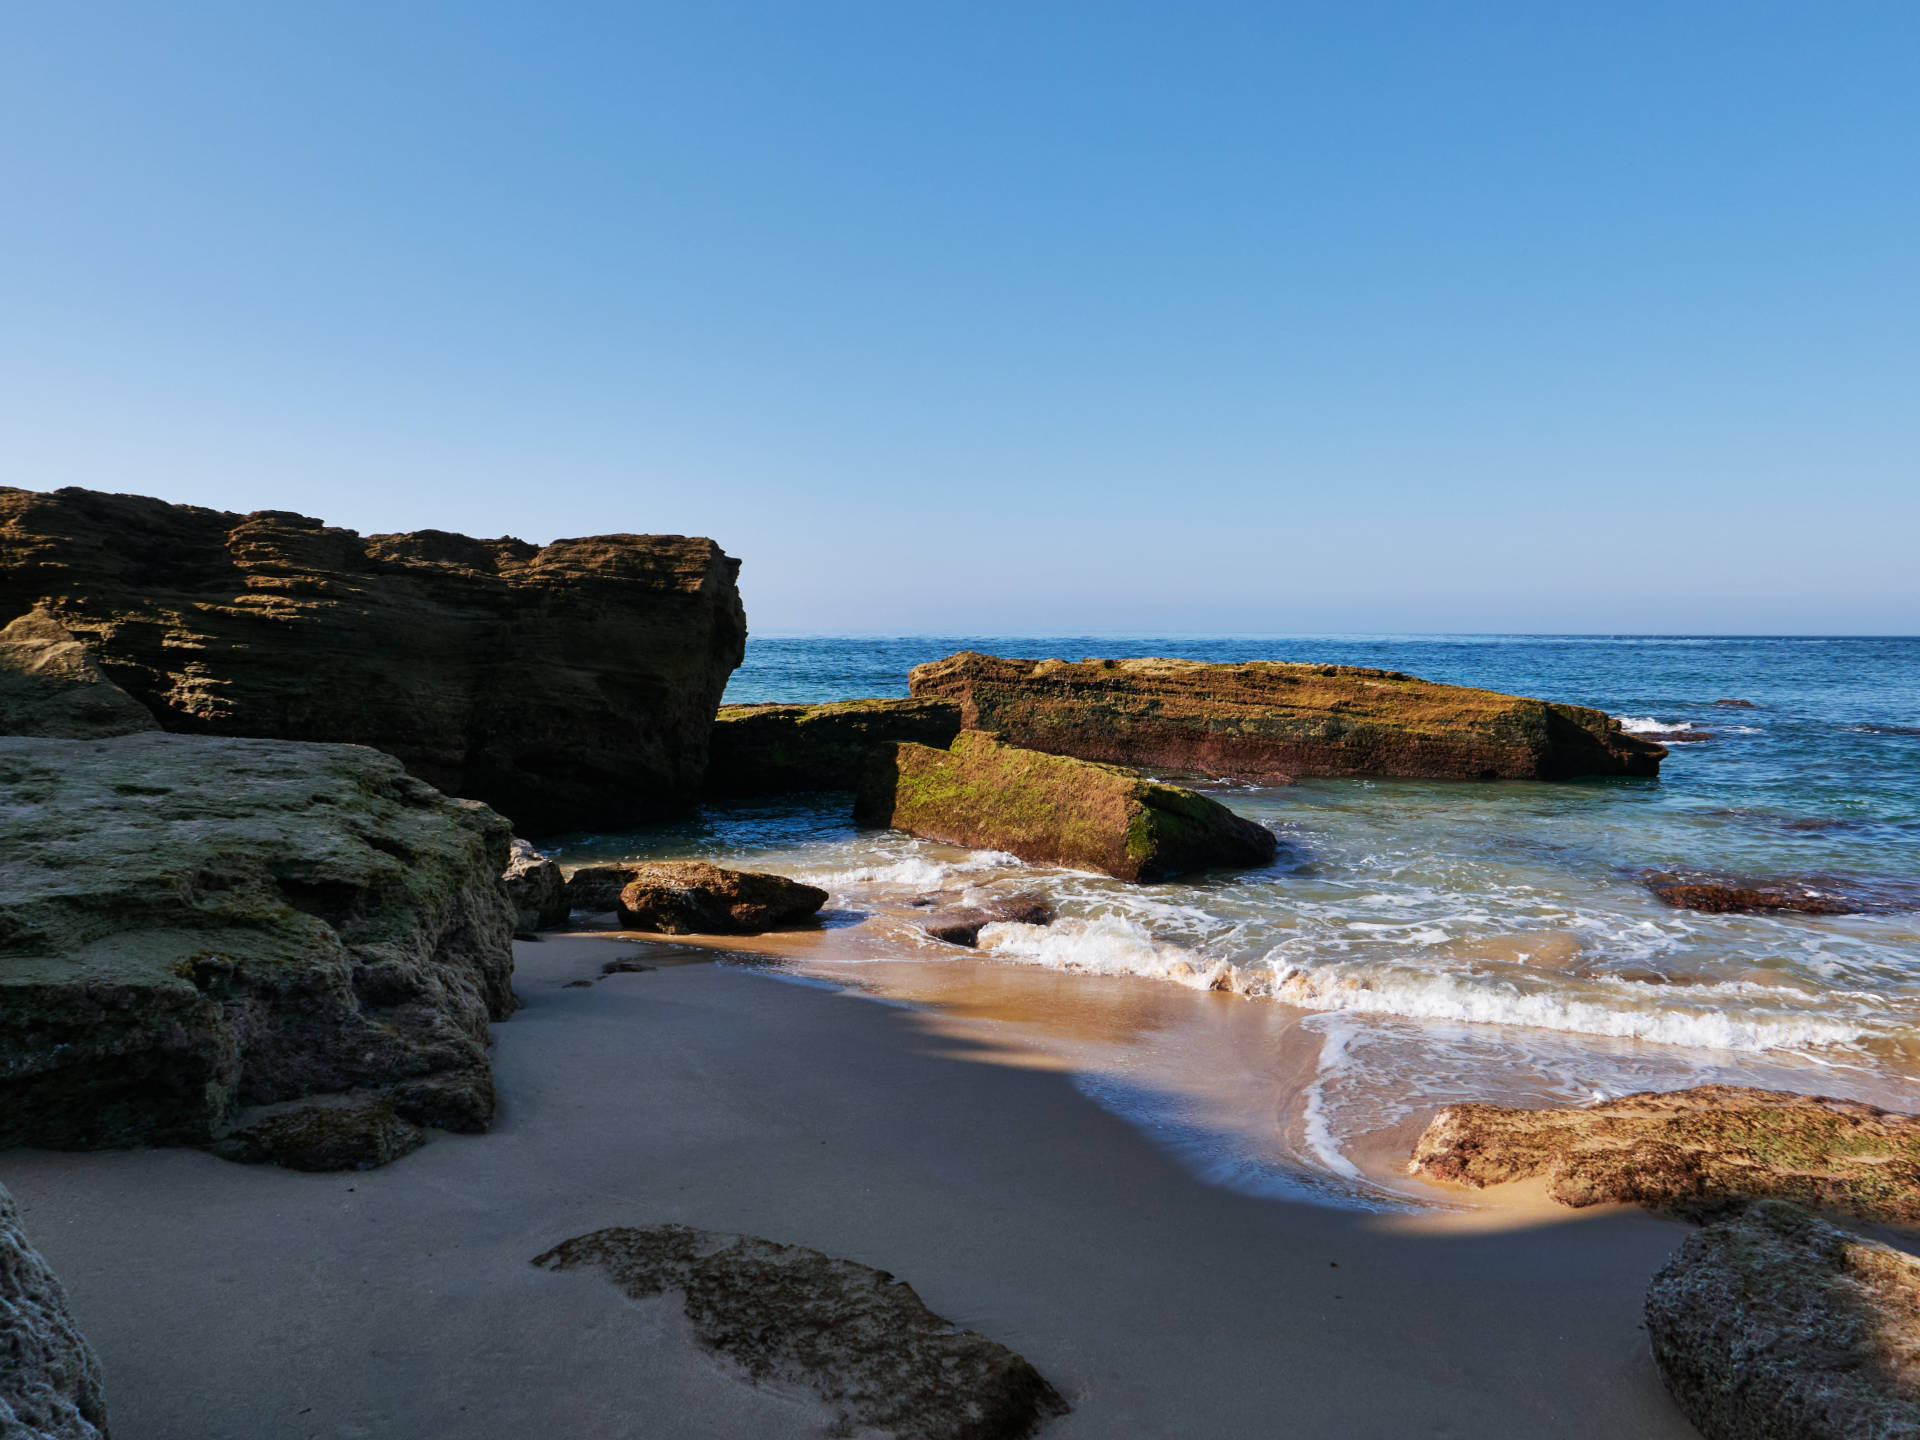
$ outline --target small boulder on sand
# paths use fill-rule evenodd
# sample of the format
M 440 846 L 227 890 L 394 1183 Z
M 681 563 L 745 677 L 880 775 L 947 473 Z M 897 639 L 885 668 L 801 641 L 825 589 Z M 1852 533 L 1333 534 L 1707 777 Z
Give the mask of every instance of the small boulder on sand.
M 671 934 L 755 934 L 802 920 L 816 913 L 828 898 L 827 891 L 774 874 L 737 871 L 698 861 L 657 862 L 636 867 L 618 899 L 622 926 Z
M 523 933 L 565 927 L 571 911 L 565 879 L 557 862 L 541 854 L 527 840 L 516 837 L 511 840 L 508 866 L 502 877 L 516 912 L 516 930 Z

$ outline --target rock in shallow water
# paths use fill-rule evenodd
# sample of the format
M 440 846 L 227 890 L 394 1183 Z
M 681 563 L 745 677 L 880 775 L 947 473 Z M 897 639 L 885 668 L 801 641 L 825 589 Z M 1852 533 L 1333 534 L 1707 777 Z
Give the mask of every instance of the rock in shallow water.
M 1672 907 L 1713 914 L 1778 912 L 1782 911 L 1818 915 L 1839 915 L 1853 913 L 1862 906 L 1832 888 L 1803 880 L 1754 880 L 1681 875 L 1667 872 L 1652 872 L 1645 877 L 1649 889 L 1658 898 Z
M 855 788 L 873 752 L 882 745 L 905 740 L 944 749 L 961 730 L 959 705 L 943 700 L 909 699 L 860 699 L 814 705 L 768 704 L 721 706 L 711 736 L 706 792 L 713 795 L 745 795 Z
M 1706 1440 L 1916 1440 L 1920 1435 L 1920 1260 L 1885 1245 L 1851 1234 L 1786 1203 L 1762 1200 L 1691 1235 L 1651 1283 L 1644 1310 L 1653 1353 L 1669 1391 Z
M 1618 1202 L 1702 1214 L 1742 1197 L 1772 1197 L 1842 1214 L 1902 1225 L 1920 1225 L 1920 1118 L 1895 1114 L 1859 1102 L 1723 1085 L 1709 1085 L 1671 1092 L 1645 1092 L 1578 1109 L 1520 1109 L 1477 1103 L 1450 1106 L 1438 1113 L 1416 1143 L 1409 1172 L 1434 1180 L 1482 1187 L 1544 1176 L 1553 1199 L 1573 1207 Z
M 101 1368 L 95 1354 L 72 1320 L 63 1287 L 22 1231 L 18 1208 L 10 1193 L 0 1185 L 0 1435 L 7 1440 L 103 1440 L 107 1424 Z
M 917 920 L 921 927 L 932 938 L 968 948 L 977 946 L 980 932 L 991 923 L 1012 923 L 1041 926 L 1052 925 L 1057 913 L 1052 903 L 1042 896 L 1030 894 L 992 897 L 970 905 L 956 904 L 952 895 L 926 897 L 930 912 Z
M 756 934 L 798 921 L 816 913 L 828 898 L 827 891 L 774 874 L 731 870 L 703 862 L 680 861 L 644 864 L 634 867 L 618 898 L 622 926 L 670 934 Z
M 805 1387 L 837 1410 L 846 1434 L 877 1432 L 910 1440 L 1021 1440 L 1070 1407 L 1026 1360 L 984 1336 L 957 1328 L 926 1308 L 910 1286 L 884 1271 L 756 1237 L 661 1225 L 601 1230 L 564 1242 L 532 1262 L 555 1271 L 597 1265 L 634 1300 L 674 1290 L 684 1294 L 686 1315 L 699 1342 L 737 1364 L 755 1384 Z

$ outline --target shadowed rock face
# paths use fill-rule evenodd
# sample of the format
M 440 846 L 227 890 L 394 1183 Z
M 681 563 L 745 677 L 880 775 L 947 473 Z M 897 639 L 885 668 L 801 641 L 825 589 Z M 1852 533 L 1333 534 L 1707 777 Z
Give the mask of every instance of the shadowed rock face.
M 721 706 L 712 734 L 706 790 L 714 796 L 855 789 L 872 754 L 883 744 L 907 741 L 945 749 L 961 730 L 959 705 L 943 700 L 862 699 L 815 705 L 766 704 Z
M 702 861 L 648 863 L 634 867 L 619 896 L 619 914 L 623 926 L 672 934 L 756 934 L 810 917 L 827 901 L 827 891 L 774 874 L 729 870 Z
M 1147 881 L 1205 868 L 1262 865 L 1271 862 L 1278 847 L 1273 833 L 1192 791 L 1148 780 L 1132 771 L 1014 747 L 976 730 L 960 734 L 949 751 L 902 743 L 876 754 L 856 798 L 856 819 L 948 843 L 1006 851 L 1030 862 L 1096 870 L 1122 879 Z
M 980 1334 L 958 1329 L 926 1308 L 910 1286 L 883 1271 L 754 1237 L 662 1225 L 602 1230 L 564 1242 L 532 1263 L 556 1271 L 596 1265 L 634 1300 L 676 1290 L 684 1294 L 686 1316 L 699 1342 L 736 1364 L 754 1384 L 808 1389 L 839 1413 L 841 1433 L 884 1434 L 906 1440 L 1022 1440 L 1070 1407 L 1026 1360 Z
M 687 806 L 698 794 L 713 713 L 744 646 L 745 620 L 735 585 L 738 564 L 707 539 L 615 534 L 537 546 L 513 539 L 481 540 L 435 531 L 368 537 L 287 512 L 232 513 L 70 488 L 46 494 L 0 487 L 0 625 L 36 613 L 80 642 L 87 660 L 171 732 L 360 743 L 387 751 L 442 791 L 485 800 L 530 833 L 652 817 Z
M 487 1023 L 511 1013 L 512 913 L 501 881 L 509 840 L 506 821 L 476 802 L 449 799 L 405 772 L 393 758 L 365 748 L 144 733 L 100 742 L 0 737 L 0 851 L 9 858 L 0 900 L 0 1144 L 66 1148 L 215 1143 L 243 1108 L 349 1093 L 389 1106 L 408 1125 L 475 1131 L 488 1127 L 494 1110 Z
M 0 1435 L 9 1440 L 101 1440 L 108 1426 L 99 1361 L 71 1318 L 64 1289 L 23 1233 L 18 1208 L 9 1192 L 0 1186 Z
M 565 880 L 558 863 L 536 851 L 528 841 L 517 837 L 512 840 L 508 866 L 503 876 L 509 898 L 516 911 L 516 930 L 523 933 L 563 927 L 567 922 L 571 908 L 566 895 Z
M 77 739 L 100 738 L 160 729 L 150 712 L 103 675 L 85 647 L 41 606 L 0 626 L 0 733 Z
M 1426 1178 L 1479 1188 L 1544 1175 L 1553 1199 L 1574 1207 L 1616 1201 L 1702 1214 L 1741 1197 L 1777 1198 L 1847 1215 L 1902 1225 L 1920 1225 L 1920 1120 L 1856 1102 L 1731 1086 L 1710 1085 L 1672 1092 L 1646 1092 L 1579 1109 L 1519 1109 L 1476 1103 L 1451 1106 L 1439 1112 L 1418 1140 L 1409 1170 Z
M 1666 750 L 1629 734 L 1602 711 L 1423 681 L 1397 672 L 1357 667 L 1261 662 L 1227 665 L 1175 659 L 1036 661 L 963 652 L 914 668 L 910 681 L 913 696 L 956 701 L 968 728 L 994 732 L 1011 743 L 1046 752 L 1157 770 L 1235 777 L 1262 783 L 1282 783 L 1291 777 L 1365 775 L 1436 778 L 1557 780 L 1585 776 L 1655 776 Z
M 1670 1393 L 1706 1440 L 1903 1440 L 1920 1435 L 1920 1261 L 1889 1246 L 1846 1232 L 1786 1203 L 1763 1200 L 1692 1234 L 1650 1284 L 1645 1310 L 1651 1348 Z

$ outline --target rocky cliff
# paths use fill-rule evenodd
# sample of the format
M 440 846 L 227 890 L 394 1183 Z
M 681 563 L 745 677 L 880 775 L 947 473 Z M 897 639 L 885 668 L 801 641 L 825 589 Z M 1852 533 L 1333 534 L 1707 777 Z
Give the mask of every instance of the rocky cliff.
M 32 682 L 0 683 L 0 710 L 10 689 L 24 694 L 12 708 L 58 711 L 49 664 L 81 676 L 84 723 L 112 725 L 115 686 L 171 732 L 358 743 L 385 750 L 441 791 L 483 800 L 532 833 L 647 818 L 683 807 L 698 795 L 715 708 L 743 649 L 746 623 L 735 584 L 738 564 L 708 539 L 613 534 L 537 546 L 514 539 L 482 540 L 436 531 L 367 537 L 289 512 L 234 513 L 76 489 L 42 493 L 0 487 L 0 620 L 14 643 L 0 643 L 0 670 L 42 666 Z M 70 721 L 14 725 L 15 732 L 75 734 Z
M 1429 682 L 1396 672 L 1358 667 L 1262 662 L 1226 665 L 1175 659 L 1039 661 L 962 652 L 915 668 L 909 680 L 914 697 L 955 700 L 968 728 L 991 731 L 1020 746 L 1089 760 L 1274 783 L 1298 776 L 1367 775 L 1442 778 L 1557 780 L 1582 776 L 1654 776 L 1666 749 L 1623 732 L 1619 724 L 1599 710 Z

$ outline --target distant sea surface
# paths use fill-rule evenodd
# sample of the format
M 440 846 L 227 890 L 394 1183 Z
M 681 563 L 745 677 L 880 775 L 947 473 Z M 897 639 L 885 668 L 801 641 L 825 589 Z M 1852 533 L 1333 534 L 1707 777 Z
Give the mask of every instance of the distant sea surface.
M 1706 737 L 1673 745 L 1659 779 L 1560 783 L 1315 779 L 1284 787 L 1212 786 L 1212 794 L 1280 835 L 1280 858 L 1267 870 L 1141 887 L 852 828 L 843 796 L 712 806 L 697 819 L 626 834 L 567 837 L 562 859 L 696 855 L 777 869 L 826 885 L 847 913 L 896 914 L 913 895 L 936 889 L 1048 889 L 1064 917 L 1051 928 L 994 927 L 982 942 L 989 960 L 1088 976 L 1129 975 L 1231 991 L 1297 1014 L 1319 1051 L 1311 1079 L 1275 1124 L 1276 1143 L 1303 1166 L 1356 1178 L 1354 1147 L 1421 1109 L 1463 1097 L 1546 1104 L 1717 1079 L 1855 1096 L 1920 1109 L 1920 918 L 1910 908 L 1843 916 L 1715 916 L 1670 909 L 1647 890 L 1645 872 L 1678 868 L 1792 877 L 1896 900 L 1920 892 L 1920 639 L 1413 636 L 755 638 L 726 695 L 730 702 L 905 696 L 910 667 L 964 648 L 1036 659 L 1165 655 L 1216 661 L 1271 659 L 1354 664 L 1598 707 L 1637 729 Z M 947 949 L 900 929 L 902 951 L 937 965 Z

